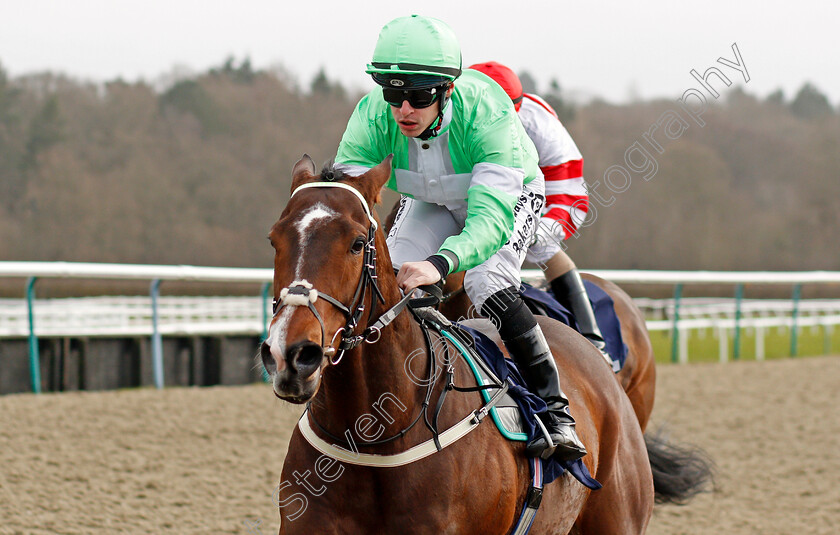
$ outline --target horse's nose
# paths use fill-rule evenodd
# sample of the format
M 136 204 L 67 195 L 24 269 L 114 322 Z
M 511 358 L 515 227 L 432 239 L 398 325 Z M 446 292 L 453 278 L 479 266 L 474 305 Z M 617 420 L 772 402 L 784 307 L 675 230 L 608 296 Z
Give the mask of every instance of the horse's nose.
M 270 376 L 278 372 L 278 363 L 271 351 L 270 345 L 266 342 L 263 342 L 260 347 L 260 353 L 263 365 L 266 371 Z M 282 371 L 286 366 L 285 360 L 282 355 L 279 358 L 279 371 Z
M 323 348 L 318 344 L 309 340 L 300 342 L 287 347 L 285 353 L 286 357 L 286 361 L 291 371 L 296 373 L 302 378 L 308 378 L 321 366 L 324 356 Z

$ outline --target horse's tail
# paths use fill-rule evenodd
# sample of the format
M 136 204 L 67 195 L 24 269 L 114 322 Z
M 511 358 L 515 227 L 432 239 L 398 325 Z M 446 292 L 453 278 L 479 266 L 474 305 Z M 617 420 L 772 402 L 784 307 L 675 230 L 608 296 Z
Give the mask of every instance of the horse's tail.
M 656 433 L 645 433 L 645 442 L 653 476 L 655 499 L 657 503 L 685 504 L 697 494 L 714 488 L 714 464 L 704 452 L 698 448 L 688 445 L 678 445 L 670 442 L 661 428 Z

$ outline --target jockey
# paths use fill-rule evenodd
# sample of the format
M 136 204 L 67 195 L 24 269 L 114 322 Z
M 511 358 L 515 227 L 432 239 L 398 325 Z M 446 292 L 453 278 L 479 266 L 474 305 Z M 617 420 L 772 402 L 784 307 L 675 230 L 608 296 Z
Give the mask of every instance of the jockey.
M 576 234 L 578 223 L 584 221 L 588 208 L 588 195 L 583 177 L 583 158 L 572 138 L 559 120 L 555 111 L 540 96 L 525 94 L 518 76 L 509 68 L 496 62 L 486 62 L 469 67 L 485 74 L 498 83 L 505 91 L 513 102 L 525 130 L 537 149 L 539 164 L 545 179 L 546 203 L 536 233 L 536 240 L 529 250 L 526 259 L 543 267 L 552 292 L 561 304 L 574 315 L 581 333 L 595 345 L 612 366 L 612 361 L 606 352 L 606 344 L 596 322 L 593 310 L 581 278 L 574 263 L 564 250 L 561 242 Z
M 572 460 L 587 454 L 577 434 L 549 347 L 536 319 L 518 294 L 521 266 L 532 240 L 544 201 L 544 183 L 536 152 L 504 91 L 480 72 L 462 70 L 460 46 L 449 25 L 433 18 L 414 15 L 395 19 L 382 28 L 367 72 L 379 86 L 363 97 L 352 114 L 337 151 L 335 169 L 358 176 L 394 153 L 393 172 L 387 186 L 401 194 L 400 206 L 387 241 L 399 285 L 406 293 L 421 285 L 434 284 L 453 272 L 465 271 L 464 288 L 479 312 L 491 318 L 531 389 L 545 400 L 549 409 L 542 417 L 554 447 L 541 435 L 527 445 L 529 454 Z

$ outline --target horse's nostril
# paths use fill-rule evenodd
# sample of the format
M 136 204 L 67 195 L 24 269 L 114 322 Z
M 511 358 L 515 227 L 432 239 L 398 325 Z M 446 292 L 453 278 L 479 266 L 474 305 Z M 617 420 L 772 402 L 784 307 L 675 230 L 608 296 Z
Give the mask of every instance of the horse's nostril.
M 270 375 L 276 373 L 277 366 L 273 356 L 270 351 L 269 345 L 265 342 L 263 342 L 260 348 L 260 352 L 263 365 L 266 371 Z
M 289 366 L 301 376 L 306 377 L 312 374 L 315 370 L 321 366 L 324 356 L 323 347 L 313 342 L 308 341 L 298 343 L 288 347 L 286 353 Z

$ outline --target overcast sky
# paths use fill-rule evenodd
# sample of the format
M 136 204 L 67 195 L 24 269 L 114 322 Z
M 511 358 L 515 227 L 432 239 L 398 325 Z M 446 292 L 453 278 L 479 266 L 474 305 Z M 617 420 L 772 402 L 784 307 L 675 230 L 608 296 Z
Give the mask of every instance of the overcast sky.
M 218 65 L 231 55 L 239 60 L 248 56 L 257 69 L 281 64 L 306 86 L 320 66 L 347 86 L 366 89 L 373 86 L 362 70 L 370 58 L 380 28 L 390 19 L 413 12 L 440 17 L 451 25 L 461 41 L 464 65 L 493 59 L 507 64 L 517 71 L 528 70 L 544 89 L 551 78 L 557 78 L 565 89 L 583 97 L 597 95 L 618 103 L 632 96 L 676 98 L 699 83 L 688 73 L 693 69 L 702 73 L 715 64 L 749 92 L 763 96 L 781 87 L 788 99 L 808 80 L 826 94 L 834 106 L 840 105 L 840 29 L 840 2 L 826 0 L 774 1 L 706 0 L 688 3 L 662 0 L 549 2 L 526 2 L 527 8 L 516 8 L 511 0 L 486 0 L 482 2 L 416 2 L 411 10 L 400 1 L 200 0 L 0 0 L 0 64 L 13 76 L 44 70 L 60 71 L 78 78 L 100 81 L 121 77 L 129 81 L 140 79 L 152 82 L 178 65 L 199 72 Z M 735 61 L 732 44 L 736 42 L 750 78 L 715 62 L 719 57 Z

